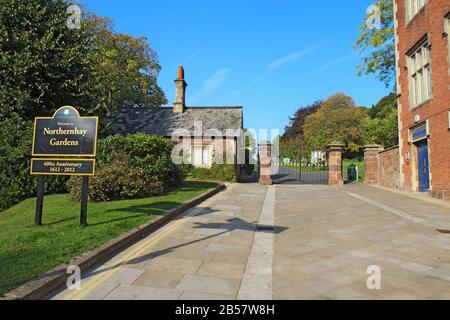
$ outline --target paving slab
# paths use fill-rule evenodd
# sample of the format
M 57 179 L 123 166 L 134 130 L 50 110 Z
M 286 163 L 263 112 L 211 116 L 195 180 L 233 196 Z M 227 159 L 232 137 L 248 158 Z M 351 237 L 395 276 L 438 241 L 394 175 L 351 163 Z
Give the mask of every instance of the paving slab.
M 295 186 L 277 185 L 275 224 L 290 226 L 285 232 L 275 235 L 274 252 L 273 298 L 278 299 L 428 299 L 434 297 L 446 298 L 445 289 L 450 290 L 450 256 L 447 249 L 450 241 L 450 236 L 439 234 L 435 228 L 450 223 L 450 209 L 441 206 L 395 193 L 362 185 L 347 185 L 341 188 L 335 188 L 311 186 Z M 368 290 L 367 285 L 368 274 L 367 268 L 373 265 L 379 266 L 381 270 L 381 290 Z
M 256 184 L 240 185 L 230 185 L 227 190 L 209 199 L 198 206 L 187 211 L 162 228 L 92 270 L 84 274 L 81 289 L 76 292 L 65 290 L 53 296 L 53 299 L 117 299 L 121 300 L 150 299 L 236 299 L 252 245 L 265 197 L 267 187 Z
M 156 288 L 149 287 L 145 286 L 131 285 L 121 285 L 117 287 L 104 298 L 104 300 L 174 300 L 178 299 L 182 295 L 182 291 L 174 289 Z
M 192 291 L 215 294 L 230 295 L 236 296 L 238 292 L 240 281 L 235 279 L 228 279 L 217 277 L 212 277 L 192 275 L 185 275 L 175 289 L 181 290 Z
M 169 224 L 106 262 L 83 275 L 82 289 L 76 291 L 64 290 L 54 295 L 53 299 L 187 299 L 192 300 L 267 299 L 450 299 L 450 235 L 440 233 L 435 229 L 450 225 L 450 211 L 448 207 L 397 193 L 353 183 L 340 187 L 297 185 L 277 185 L 269 187 L 251 184 L 233 184 L 224 192 L 189 210 Z M 381 290 L 371 290 L 367 288 L 368 268 L 373 266 L 380 267 Z M 273 230 L 264 230 L 263 226 L 272 226 Z

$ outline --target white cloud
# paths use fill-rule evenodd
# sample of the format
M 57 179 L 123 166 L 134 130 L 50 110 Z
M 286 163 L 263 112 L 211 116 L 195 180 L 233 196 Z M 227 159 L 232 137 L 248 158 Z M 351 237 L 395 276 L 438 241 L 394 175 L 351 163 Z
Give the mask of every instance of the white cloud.
M 204 46 L 198 49 L 189 56 L 183 60 L 182 60 L 181 64 L 185 64 L 186 63 L 192 59 L 197 56 L 205 50 L 205 49 L 209 46 L 205 45 Z
M 357 58 L 355 54 L 353 53 L 350 54 L 342 57 L 341 57 L 322 66 L 318 68 L 304 74 L 304 76 L 307 76 L 326 71 L 336 66 L 347 62 L 353 60 Z
M 254 77 L 252 81 L 245 86 L 239 89 L 232 92 L 231 95 L 232 96 L 237 96 L 245 92 L 250 89 L 256 85 L 264 79 L 264 75 L 259 75 L 255 77 Z
M 329 41 L 329 39 L 325 39 L 324 41 L 314 44 L 280 58 L 275 60 L 268 65 L 266 69 L 268 70 L 266 71 L 273 71 L 287 64 L 298 60 L 302 58 L 306 55 L 318 49 L 320 46 Z
M 218 70 L 207 79 L 200 90 L 197 94 L 191 97 L 190 102 L 191 104 L 195 104 L 198 101 L 204 98 L 219 88 L 224 82 L 232 70 L 231 68 L 223 68 L 219 70 Z

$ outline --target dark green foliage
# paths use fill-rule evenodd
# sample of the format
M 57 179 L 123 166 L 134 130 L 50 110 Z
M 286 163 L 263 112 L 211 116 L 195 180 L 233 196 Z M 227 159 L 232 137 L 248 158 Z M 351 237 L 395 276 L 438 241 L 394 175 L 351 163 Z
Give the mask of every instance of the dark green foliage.
M 120 135 L 111 136 L 99 141 L 97 151 L 97 171 L 95 176 L 90 179 L 89 200 L 94 201 L 106 201 L 120 199 L 139 198 L 157 195 L 180 185 L 184 179 L 184 175 L 181 169 L 174 164 L 171 159 L 171 153 L 173 146 L 171 140 L 161 137 L 140 133 L 126 136 Z M 73 198 L 79 199 L 81 183 L 79 178 L 72 177 L 67 185 L 71 192 Z
M 302 141 L 304 135 L 304 131 L 303 127 L 305 123 L 307 117 L 315 113 L 319 110 L 322 101 L 316 101 L 309 105 L 301 107 L 296 111 L 293 117 L 290 117 L 290 124 L 285 127 L 285 132 L 281 138 L 282 142 L 287 145 Z
M 30 164 L 32 145 L 32 130 L 33 126 L 31 122 L 22 120 L 19 116 L 12 114 L 9 119 L 0 122 L 0 153 L 0 210 L 4 210 L 17 203 L 27 198 L 34 196 L 36 192 L 36 181 L 35 177 L 30 175 Z M 52 193 L 65 192 L 65 187 L 66 177 L 56 176 L 46 176 L 46 194 Z
M 365 134 L 365 142 L 368 144 L 377 143 L 387 148 L 392 147 L 398 144 L 398 117 L 396 96 L 395 92 L 391 94 L 383 98 L 375 105 L 367 111 L 369 116 L 369 117 L 365 119 L 363 123 Z
M 14 112 L 24 119 L 31 120 L 40 115 L 50 115 L 58 108 L 64 105 L 72 105 L 78 108 L 81 113 L 85 113 L 92 108 L 92 99 L 94 95 L 90 67 L 87 60 L 87 54 L 90 49 L 92 38 L 91 32 L 86 28 L 71 30 L 67 28 L 66 23 L 69 16 L 66 11 L 70 3 L 63 0 L 0 0 L 0 118 L 7 118 Z
M 134 199 L 148 197 L 164 193 L 164 184 L 160 181 L 153 181 L 142 179 L 142 170 L 138 168 L 130 167 L 125 159 L 119 157 L 110 164 L 105 166 L 98 170 L 96 174 L 90 181 L 89 196 L 89 200 L 93 202 L 110 201 L 120 199 Z M 68 187 L 71 191 L 72 197 L 76 200 L 81 199 L 81 178 L 72 178 L 67 183 Z
M 118 108 L 131 103 L 141 105 L 149 104 L 156 105 L 166 102 L 163 91 L 158 87 L 156 80 L 160 69 L 155 51 L 150 48 L 146 39 L 115 33 L 111 20 L 98 17 L 83 10 L 84 14 L 80 29 L 68 29 L 67 24 L 69 16 L 66 9 L 74 2 L 63 0 L 0 0 L 0 124 L 2 128 L 0 135 L 0 211 L 22 200 L 35 194 L 36 179 L 29 174 L 33 120 L 37 116 L 51 116 L 55 110 L 64 105 L 71 105 L 77 108 L 82 115 L 94 114 L 100 117 L 100 136 L 107 136 L 108 130 L 102 120 L 102 115 L 113 111 L 102 108 L 105 98 L 105 86 L 111 85 L 108 96 L 114 91 L 114 106 Z M 165 162 L 158 158 L 158 162 L 150 167 L 153 172 L 145 172 L 146 175 L 155 176 L 154 172 L 158 171 L 157 179 L 167 179 L 167 185 L 173 185 L 180 179 L 180 175 L 172 175 L 172 168 L 160 168 Z M 66 177 L 47 176 L 46 181 L 46 193 L 65 192 Z
M 186 175 L 186 178 L 196 180 L 220 181 L 227 182 L 237 182 L 236 170 L 235 165 L 229 164 L 214 164 L 209 168 L 202 168 L 190 166 L 184 166 L 184 171 Z

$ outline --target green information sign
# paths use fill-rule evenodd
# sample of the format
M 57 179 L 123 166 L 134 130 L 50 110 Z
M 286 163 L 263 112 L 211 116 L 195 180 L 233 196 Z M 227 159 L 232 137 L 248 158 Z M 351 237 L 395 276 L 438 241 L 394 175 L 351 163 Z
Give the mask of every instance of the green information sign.
M 81 117 L 76 109 L 70 106 L 65 106 L 58 109 L 52 117 L 39 117 L 35 118 L 33 137 L 32 156 L 45 158 L 33 158 L 31 162 L 30 174 L 37 175 L 37 193 L 36 204 L 35 225 L 42 225 L 42 217 L 44 196 L 45 180 L 45 175 L 59 175 L 82 176 L 81 208 L 80 217 L 80 223 L 83 227 L 87 225 L 87 205 L 88 199 L 89 177 L 94 175 L 98 125 L 98 117 Z M 72 157 L 86 157 L 87 159 L 75 159 Z
M 39 117 L 35 118 L 32 155 L 35 156 L 78 156 L 95 157 L 97 137 L 98 117 L 80 117 L 78 112 L 74 107 L 66 106 L 57 110 L 53 117 Z

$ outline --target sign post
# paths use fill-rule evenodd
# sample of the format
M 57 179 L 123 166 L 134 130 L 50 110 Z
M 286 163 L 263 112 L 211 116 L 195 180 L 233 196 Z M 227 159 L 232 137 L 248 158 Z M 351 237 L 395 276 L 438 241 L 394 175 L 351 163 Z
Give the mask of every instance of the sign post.
M 80 224 L 83 227 L 87 225 L 87 206 L 88 198 L 89 176 L 94 176 L 98 125 L 98 117 L 81 117 L 76 109 L 70 106 L 65 106 L 58 109 L 52 117 L 39 117 L 35 118 L 31 166 L 30 173 L 37 176 L 38 181 L 35 223 L 40 226 L 42 222 L 45 175 L 57 175 L 82 176 L 82 196 L 81 201 Z
M 81 202 L 80 225 L 84 228 L 87 224 L 87 209 L 88 197 L 89 177 L 85 175 L 82 179 L 82 183 Z
M 35 219 L 35 223 L 37 226 L 41 226 L 42 224 L 43 201 L 44 197 L 45 187 L 45 179 L 43 175 L 38 175 L 37 178 L 37 191 L 36 206 Z

